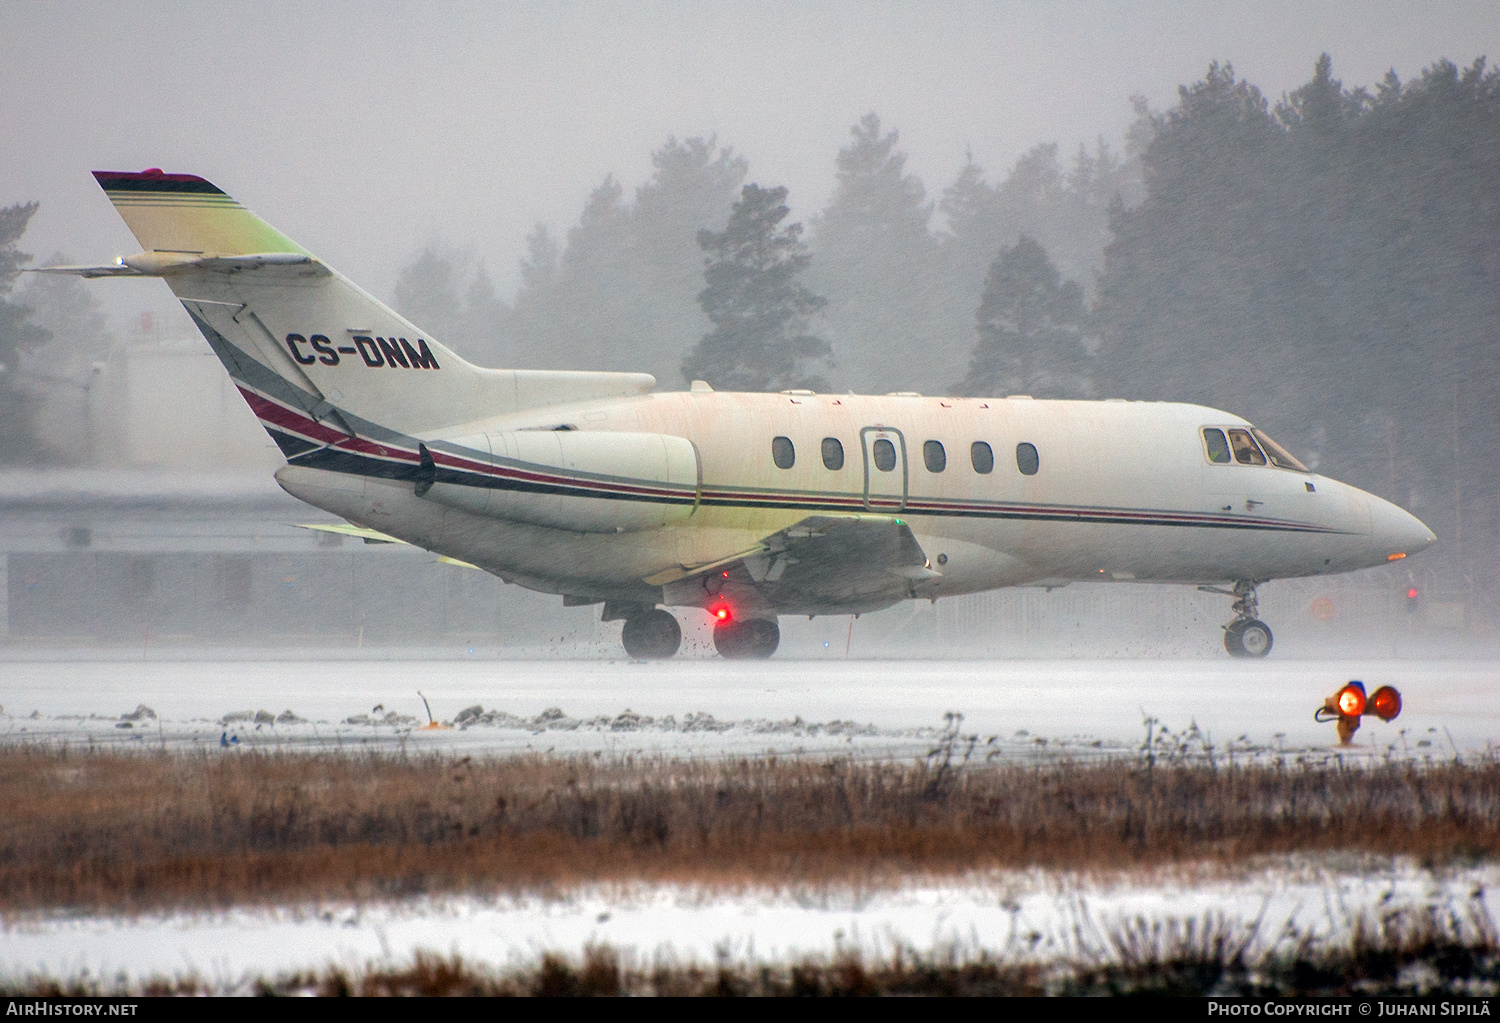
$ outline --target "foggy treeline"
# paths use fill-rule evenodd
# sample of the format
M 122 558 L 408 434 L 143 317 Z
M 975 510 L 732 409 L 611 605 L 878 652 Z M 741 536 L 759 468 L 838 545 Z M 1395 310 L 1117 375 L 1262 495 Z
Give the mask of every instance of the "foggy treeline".
M 1489 589 L 1500 562 L 1500 482 L 1492 468 L 1500 429 L 1500 76 L 1481 59 L 1464 68 L 1440 60 L 1406 83 L 1391 73 L 1372 88 L 1344 88 L 1325 53 L 1307 83 L 1274 102 L 1218 62 L 1162 112 L 1136 101 L 1137 117 L 1119 153 L 1101 140 L 1066 159 L 1056 143 L 1039 144 L 999 177 L 969 160 L 937 196 L 906 170 L 898 131 L 867 114 L 831 160 L 837 183 L 828 207 L 807 218 L 805 285 L 824 305 L 806 324 L 828 353 L 797 380 L 773 373 L 764 380 L 853 390 L 1152 399 L 1200 402 L 1251 417 L 1318 470 L 1396 500 L 1433 526 L 1445 543 L 1423 558 L 1455 583 Z M 685 387 L 684 361 L 712 384 L 746 386 L 743 368 L 689 356 L 710 329 L 699 231 L 722 232 L 752 168 L 716 139 L 671 139 L 653 155 L 654 174 L 629 203 L 614 178 L 605 178 L 564 240 L 537 226 L 514 304 L 498 301 L 483 268 L 428 251 L 404 270 L 396 293 L 403 310 L 483 361 L 518 366 L 646 370 L 667 387 Z
M 906 172 L 898 134 L 872 112 L 851 128 L 848 144 L 833 156 L 838 185 L 829 206 L 804 225 L 811 256 L 800 283 L 827 303 L 810 326 L 832 351 L 816 370 L 828 386 L 859 391 L 951 391 L 964 376 L 975 340 L 975 315 L 987 269 L 1002 247 L 1026 234 L 1039 240 L 1065 274 L 1090 281 L 1100 269 L 1109 231 L 1109 205 L 1117 196 L 1136 202 L 1140 189 L 1135 167 L 1101 141 L 1065 160 L 1054 142 L 1036 146 L 994 185 L 971 159 L 936 200 L 919 180 Z M 652 372 L 663 388 L 685 388 L 684 361 L 713 326 L 703 308 L 706 257 L 699 232 L 723 232 L 747 182 L 771 189 L 779 183 L 755 180 L 747 160 L 715 138 L 671 138 L 652 154 L 653 175 L 627 202 L 623 187 L 610 175 L 587 198 L 578 223 L 562 239 L 542 223 L 530 234 L 514 302 L 500 301 L 487 268 L 471 253 L 426 249 L 401 271 L 393 298 L 401 312 L 480 363 L 536 368 L 611 369 Z
M 1481 59 L 1464 68 L 1440 60 L 1406 83 L 1392 73 L 1372 87 L 1344 88 L 1325 54 L 1306 84 L 1274 101 L 1217 62 L 1163 111 L 1136 100 L 1137 117 L 1118 148 L 1101 140 L 1070 152 L 1047 140 L 998 172 L 967 159 L 954 179 L 935 190 L 907 171 L 899 131 L 872 113 L 860 119 L 828 163 L 836 182 L 828 206 L 796 221 L 797 196 L 755 174 L 747 159 L 718 137 L 669 138 L 653 153 L 650 179 L 630 193 L 610 175 L 586 198 L 578 222 L 560 234 L 540 223 L 528 237 L 517 293 L 507 301 L 476 254 L 431 246 L 402 269 L 392 295 L 399 311 L 477 363 L 500 366 L 650 371 L 666 389 L 700 376 L 717 386 L 1152 399 L 1202 402 L 1251 418 L 1318 470 L 1397 501 L 1427 521 L 1442 540 L 1416 571 L 1439 569 L 1450 584 L 1491 589 L 1500 558 L 1499 484 L 1491 465 L 1500 437 L 1495 399 L 1500 341 L 1500 75 Z M 34 206 L 0 209 L 0 458 L 24 461 L 46 447 L 26 433 L 25 356 L 57 336 L 103 335 L 97 307 L 76 281 L 38 277 L 16 288 L 17 243 Z M 729 314 L 743 295 L 772 307 L 772 328 Z
M 1441 538 L 1415 571 L 1443 570 L 1447 585 L 1493 589 L 1500 562 L 1500 489 L 1493 466 L 1500 430 L 1495 404 L 1500 361 L 1500 75 L 1481 59 L 1464 69 L 1442 60 L 1405 84 L 1392 73 L 1371 90 L 1343 88 L 1324 54 L 1309 82 L 1274 104 L 1224 65 L 1181 91 L 1176 108 L 1143 117 L 1149 142 L 1139 151 L 1146 196 L 1137 206 L 1116 208 L 1090 319 L 1102 339 L 1091 372 L 1096 388 L 1113 396 L 1201 402 L 1242 414 L 1278 437 L 1318 470 L 1396 501 L 1422 518 Z
M 38 429 L 37 416 L 49 388 L 83 388 L 84 369 L 107 353 L 112 343 L 102 306 L 80 278 L 34 273 L 21 282 L 23 268 L 31 262 L 31 255 L 19 250 L 19 243 L 39 204 L 31 202 L 0 208 L 0 465 L 34 465 L 68 461 L 72 453 L 62 450 Z M 67 256 L 55 252 L 47 264 L 68 264 Z

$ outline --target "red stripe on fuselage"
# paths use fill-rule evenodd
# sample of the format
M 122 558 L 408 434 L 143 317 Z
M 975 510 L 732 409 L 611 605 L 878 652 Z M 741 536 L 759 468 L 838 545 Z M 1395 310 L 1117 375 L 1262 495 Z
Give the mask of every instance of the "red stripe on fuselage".
M 348 439 L 346 434 L 324 426 L 303 413 L 282 406 L 240 385 L 239 391 L 259 419 L 283 429 L 325 444 L 332 444 L 339 440 Z
M 1337 532 L 1322 526 L 1262 518 L 1243 518 L 1204 513 L 1025 505 L 909 499 L 903 504 L 896 498 L 873 497 L 869 508 L 894 512 L 1038 517 L 1050 520 L 1102 519 L 1127 524 L 1172 524 L 1270 528 L 1317 532 Z M 450 453 L 429 450 L 435 463 L 448 468 L 483 476 L 595 492 L 602 498 L 613 495 L 684 500 L 696 498 L 697 492 L 642 485 L 582 479 L 482 462 Z M 420 462 L 420 453 L 347 435 L 324 426 L 302 412 L 281 405 L 243 387 L 238 388 L 260 420 L 340 450 L 414 464 Z M 798 494 L 757 491 L 704 491 L 700 498 L 705 502 L 741 501 L 764 506 L 788 505 L 825 507 L 830 509 L 867 510 L 863 495 Z

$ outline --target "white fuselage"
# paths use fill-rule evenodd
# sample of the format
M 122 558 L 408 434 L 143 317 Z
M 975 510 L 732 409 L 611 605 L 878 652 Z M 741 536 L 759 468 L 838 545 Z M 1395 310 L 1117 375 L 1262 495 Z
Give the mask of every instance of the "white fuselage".
M 1205 454 L 1200 428 L 1249 426 L 1236 416 L 1202 406 L 1145 402 L 701 392 L 662 393 L 546 407 L 433 433 L 429 439 L 558 433 L 653 434 L 690 441 L 696 460 L 691 502 L 661 506 L 660 525 L 642 529 L 608 525 L 610 498 L 510 495 L 512 510 L 529 501 L 556 511 L 496 517 L 413 494 L 411 483 L 290 466 L 277 476 L 294 495 L 363 525 L 487 569 L 510 581 L 552 593 L 703 606 L 702 587 L 676 585 L 693 570 L 751 550 L 760 539 L 817 512 L 899 514 L 931 558 L 932 575 L 906 584 L 902 593 L 851 594 L 820 607 L 767 605 L 768 613 L 816 613 L 882 607 L 901 597 L 934 598 L 1008 586 L 1130 580 L 1206 584 L 1336 573 L 1376 565 L 1427 546 L 1434 538 L 1421 522 L 1388 502 L 1323 476 L 1266 465 L 1213 464 Z M 1020 444 L 1035 446 L 1036 472 L 1023 475 L 1016 458 Z M 977 472 L 971 452 L 976 441 L 989 447 L 992 471 Z M 829 469 L 822 455 L 825 438 L 839 442 L 843 465 Z M 775 437 L 790 441 L 791 465 L 779 468 L 772 453 Z M 934 440 L 942 446 L 942 471 L 923 449 Z M 884 469 L 874 455 L 880 440 L 890 441 Z

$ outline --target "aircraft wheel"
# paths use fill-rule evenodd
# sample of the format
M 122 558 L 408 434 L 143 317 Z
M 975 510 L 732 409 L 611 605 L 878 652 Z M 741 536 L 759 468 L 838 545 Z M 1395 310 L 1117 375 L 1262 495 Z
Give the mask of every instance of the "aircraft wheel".
M 1272 647 L 1273 637 L 1270 628 L 1257 619 L 1239 619 L 1225 628 L 1224 644 L 1227 651 L 1233 658 L 1262 658 L 1268 655 Z
M 673 657 L 678 651 L 681 640 L 681 629 L 673 614 L 661 609 L 654 609 L 643 614 L 627 618 L 622 629 L 622 641 L 628 656 L 637 659 L 664 659 Z
M 720 656 L 727 659 L 766 659 L 772 656 L 779 646 L 779 626 L 775 619 L 754 618 L 734 621 L 720 622 L 714 628 L 714 644 Z

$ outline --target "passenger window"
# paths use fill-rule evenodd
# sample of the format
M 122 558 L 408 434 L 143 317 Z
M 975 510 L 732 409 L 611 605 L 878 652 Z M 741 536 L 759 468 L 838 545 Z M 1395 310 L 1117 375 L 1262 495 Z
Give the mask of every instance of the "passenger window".
M 1028 442 L 1021 442 L 1016 449 L 1016 458 L 1019 471 L 1024 475 L 1035 475 L 1039 468 L 1039 455 L 1035 446 Z
M 934 440 L 927 440 L 923 446 L 923 453 L 924 463 L 928 471 L 935 474 L 943 472 L 946 467 L 946 452 L 941 442 Z
M 1312 472 L 1307 467 L 1262 431 L 1258 429 L 1252 429 L 1252 433 L 1274 466 L 1304 472 Z
M 1257 445 L 1247 430 L 1239 429 L 1228 430 L 1230 443 L 1236 460 L 1239 464 L 1255 465 L 1266 465 L 1266 458 Z
M 883 472 L 891 472 L 896 466 L 896 453 L 894 445 L 890 440 L 882 438 L 875 441 L 872 447 L 873 460 L 877 469 Z
M 1221 430 L 1212 428 L 1204 428 L 1202 433 L 1208 457 L 1211 462 L 1217 464 L 1227 464 L 1231 462 L 1230 450 L 1224 434 Z
M 773 460 L 776 466 L 781 469 L 790 469 L 795 463 L 795 450 L 792 441 L 784 436 L 776 436 L 772 442 L 772 448 Z
M 988 474 L 992 472 L 994 467 L 993 451 L 988 443 L 976 441 L 971 446 L 971 460 L 974 470 L 980 474 Z
M 843 468 L 844 462 L 844 452 L 842 444 L 837 438 L 827 437 L 821 441 L 821 454 L 823 463 L 826 469 L 835 471 Z

